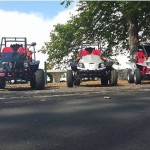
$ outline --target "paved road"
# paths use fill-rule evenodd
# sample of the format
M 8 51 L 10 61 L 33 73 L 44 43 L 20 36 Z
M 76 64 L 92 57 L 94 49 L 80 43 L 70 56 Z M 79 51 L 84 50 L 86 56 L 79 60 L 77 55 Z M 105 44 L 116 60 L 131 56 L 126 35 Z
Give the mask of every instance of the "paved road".
M 120 86 L 114 87 L 84 86 L 72 88 L 60 87 L 62 88 L 54 87 L 47 87 L 46 90 L 40 91 L 32 90 L 28 87 L 24 88 L 8 88 L 0 91 L 0 150 L 149 150 L 150 148 L 150 85 L 148 84 L 142 85 L 131 85 L 127 87 Z M 103 97 L 110 97 L 110 99 L 106 99 Z

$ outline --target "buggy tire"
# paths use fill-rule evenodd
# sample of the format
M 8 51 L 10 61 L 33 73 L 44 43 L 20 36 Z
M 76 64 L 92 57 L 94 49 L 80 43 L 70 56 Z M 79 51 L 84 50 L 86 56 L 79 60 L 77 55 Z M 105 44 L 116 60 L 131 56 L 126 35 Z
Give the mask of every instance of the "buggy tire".
M 44 69 L 38 69 L 33 75 L 30 81 L 31 88 L 33 88 L 39 90 L 43 90 L 45 86 L 45 74 L 43 70 Z
M 75 79 L 74 82 L 75 87 L 76 86 L 80 86 L 80 82 L 81 84 L 80 79 Z
M 110 79 L 110 85 L 112 86 L 116 86 L 118 81 L 118 73 L 116 69 L 112 69 L 114 70 L 111 70 Z
M 132 74 L 132 70 L 130 69 L 128 69 L 127 73 L 127 77 L 128 83 L 134 83 L 134 74 Z
M 134 83 L 137 84 L 141 84 L 142 76 L 141 72 L 139 68 L 136 68 L 134 74 Z
M 74 83 L 73 78 L 73 74 L 72 70 L 67 70 L 67 86 L 69 87 L 73 87 L 73 81 Z
M 103 86 L 107 86 L 108 84 L 108 77 L 106 76 L 107 77 L 103 76 L 101 78 L 101 85 Z
M 36 84 L 36 89 L 41 90 L 43 90 L 45 86 L 45 74 L 43 69 L 39 69 L 35 72 Z
M 6 80 L 4 78 L 0 78 L 0 89 L 4 89 L 6 85 Z
M 31 79 L 30 80 L 30 84 L 31 88 L 35 89 L 36 87 L 36 82 L 35 73 L 33 73 Z

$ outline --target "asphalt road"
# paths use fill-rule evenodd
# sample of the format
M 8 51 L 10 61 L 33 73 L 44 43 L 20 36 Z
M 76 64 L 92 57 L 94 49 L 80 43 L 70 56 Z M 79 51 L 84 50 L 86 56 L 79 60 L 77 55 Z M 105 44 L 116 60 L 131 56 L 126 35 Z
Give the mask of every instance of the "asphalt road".
M 72 88 L 62 87 L 48 87 L 44 90 L 40 91 L 32 90 L 28 87 L 24 88 L 8 88 L 0 91 L 0 150 L 149 150 L 150 148 L 150 84 L 144 84 L 142 85 L 137 85 L 110 87 L 88 86 L 84 86 Z M 105 99 L 105 97 L 109 97 L 111 99 Z

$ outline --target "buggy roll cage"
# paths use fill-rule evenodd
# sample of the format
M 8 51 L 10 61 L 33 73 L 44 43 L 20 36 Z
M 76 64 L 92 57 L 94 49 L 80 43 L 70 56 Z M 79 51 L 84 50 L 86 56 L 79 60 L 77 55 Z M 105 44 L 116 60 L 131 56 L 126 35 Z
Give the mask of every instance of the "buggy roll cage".
M 35 55 L 36 51 L 35 53 L 35 47 L 36 43 L 34 42 L 30 43 L 32 44 L 27 44 L 27 38 L 25 37 L 2 37 L 1 40 L 0 48 L 0 52 L 2 52 L 2 47 L 4 47 L 2 46 L 7 47 L 7 44 L 10 43 L 16 43 L 14 44 L 23 43 L 19 45 L 21 46 L 22 45 L 25 49 L 25 53 L 26 51 L 26 49 L 28 45 L 30 49 L 31 46 L 33 46 L 33 52 L 31 53 L 34 53 L 34 58 L 35 60 Z
M 84 41 L 86 42 L 82 42 L 81 45 L 81 49 L 94 46 L 98 46 L 98 50 L 99 49 L 101 48 L 100 43 L 99 41 L 93 41 L 95 42 L 89 41 Z

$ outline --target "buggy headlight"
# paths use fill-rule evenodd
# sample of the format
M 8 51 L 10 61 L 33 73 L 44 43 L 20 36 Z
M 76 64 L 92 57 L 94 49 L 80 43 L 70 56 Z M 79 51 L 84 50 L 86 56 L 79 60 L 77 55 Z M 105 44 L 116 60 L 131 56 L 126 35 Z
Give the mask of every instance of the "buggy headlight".
M 105 68 L 105 64 L 104 63 L 100 63 L 98 67 L 99 68 Z
M 25 62 L 24 64 L 24 68 L 28 68 L 29 66 L 28 62 Z
M 150 62 L 146 62 L 146 64 L 149 68 L 150 66 Z
M 85 68 L 84 64 L 80 62 L 79 62 L 77 66 L 81 68 Z

